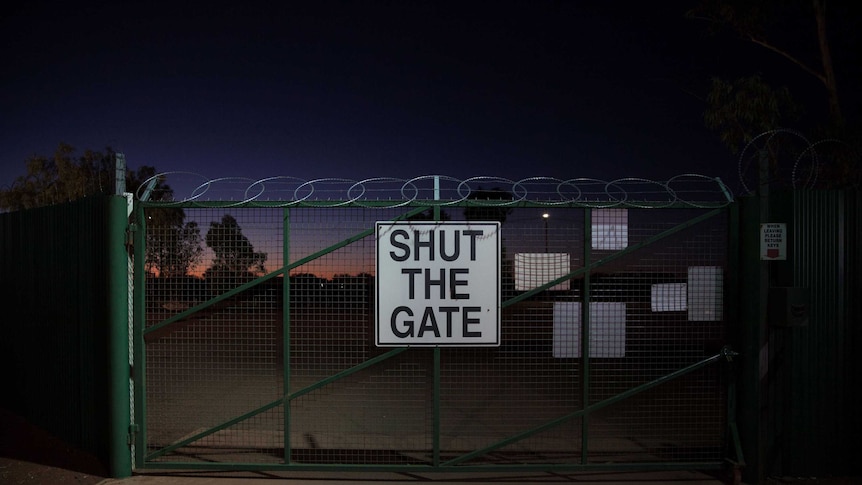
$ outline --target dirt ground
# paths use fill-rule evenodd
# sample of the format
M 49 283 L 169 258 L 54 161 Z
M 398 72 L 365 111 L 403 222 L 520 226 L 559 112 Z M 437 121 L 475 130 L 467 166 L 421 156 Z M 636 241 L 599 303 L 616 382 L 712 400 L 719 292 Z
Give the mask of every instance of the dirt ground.
M 106 480 L 107 471 L 93 455 L 73 447 L 14 413 L 0 407 L 0 485 L 52 485 L 61 484 L 96 485 Z M 862 484 L 862 477 L 834 477 L 826 478 L 804 477 L 769 477 L 764 483 L 768 485 L 849 485 Z
M 42 485 L 69 484 L 94 485 L 104 480 L 108 473 L 93 455 L 74 448 L 46 431 L 35 426 L 23 418 L 5 409 L 0 408 L 0 485 Z

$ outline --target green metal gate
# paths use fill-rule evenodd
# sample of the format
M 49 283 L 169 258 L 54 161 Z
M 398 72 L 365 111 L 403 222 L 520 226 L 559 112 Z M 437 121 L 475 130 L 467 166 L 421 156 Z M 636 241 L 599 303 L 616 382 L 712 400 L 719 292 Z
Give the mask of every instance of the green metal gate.
M 733 276 L 730 268 L 732 232 L 730 200 L 721 181 L 688 175 L 663 183 L 631 179 L 608 182 L 538 178 L 516 182 L 485 178 L 462 181 L 434 176 L 405 181 L 378 179 L 360 182 L 329 180 L 310 182 L 276 179 L 253 184 L 244 194 L 278 186 L 289 193 L 285 200 L 265 201 L 257 195 L 237 201 L 138 202 L 135 210 L 134 387 L 134 461 L 137 468 L 176 469 L 335 469 L 441 471 L 720 468 L 732 454 L 732 381 L 728 374 L 727 327 L 735 311 L 724 296 Z M 375 346 L 375 221 L 496 221 L 501 223 L 501 345 L 493 348 L 379 348 Z M 201 259 L 183 269 L 183 249 L 198 231 Z M 324 195 L 340 189 L 341 198 Z

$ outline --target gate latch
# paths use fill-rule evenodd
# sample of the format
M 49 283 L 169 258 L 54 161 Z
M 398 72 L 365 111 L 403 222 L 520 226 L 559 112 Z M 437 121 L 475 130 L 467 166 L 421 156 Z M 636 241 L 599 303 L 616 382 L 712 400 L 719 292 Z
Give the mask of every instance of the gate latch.
M 724 346 L 721 350 L 720 355 L 721 355 L 726 358 L 728 362 L 732 362 L 734 357 L 739 355 L 738 353 L 734 351 L 728 346 Z

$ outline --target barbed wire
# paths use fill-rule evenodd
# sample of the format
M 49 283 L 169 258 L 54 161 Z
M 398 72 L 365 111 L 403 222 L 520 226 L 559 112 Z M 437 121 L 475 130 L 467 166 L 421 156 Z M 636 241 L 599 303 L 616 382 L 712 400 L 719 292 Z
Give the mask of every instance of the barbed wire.
M 362 206 L 380 208 L 390 208 L 421 204 L 429 206 L 448 206 L 466 204 L 477 206 L 504 207 L 527 203 L 535 205 L 554 206 L 572 205 L 599 208 L 619 207 L 656 208 L 684 205 L 698 208 L 721 207 L 732 202 L 733 196 L 730 190 L 719 178 L 690 173 L 676 176 L 666 181 L 658 181 L 641 178 L 622 178 L 608 181 L 590 178 L 561 179 L 553 177 L 539 176 L 516 180 L 491 176 L 479 176 L 463 179 L 442 175 L 425 175 L 407 179 L 380 177 L 357 180 L 342 178 L 321 178 L 308 180 L 287 176 L 278 176 L 259 179 L 237 177 L 209 178 L 193 172 L 162 172 L 146 180 L 135 195 L 137 199 L 156 205 L 192 205 L 205 202 L 218 202 L 224 207 L 263 204 L 269 207 L 286 207 L 308 205 L 319 207 Z M 177 195 L 179 188 L 188 188 L 186 195 Z
M 741 151 L 737 163 L 737 172 L 741 189 L 740 196 L 753 195 L 758 187 L 768 185 L 801 190 L 811 190 L 817 188 L 818 182 L 822 177 L 824 164 L 824 155 L 816 149 L 822 145 L 831 144 L 843 145 L 845 149 L 852 152 L 853 163 L 858 163 L 861 155 L 849 144 L 842 140 L 829 138 L 813 142 L 796 130 L 779 128 L 761 133 L 750 140 Z M 782 145 L 777 143 L 779 135 L 788 138 Z M 833 185 L 840 185 L 845 181 L 831 180 Z M 794 149 L 798 154 L 794 158 Z M 792 165 L 785 161 L 792 160 Z M 802 146 L 795 145 L 794 141 Z
M 812 161 L 808 179 L 802 187 L 813 187 L 816 182 L 817 174 L 819 170 L 819 163 L 814 145 L 802 134 L 794 130 L 781 128 L 761 133 L 750 140 L 743 149 L 740 154 L 737 165 L 739 181 L 743 190 L 743 195 L 752 195 L 755 191 L 745 180 L 752 165 L 758 167 L 758 178 L 761 178 L 759 163 L 753 165 L 751 161 L 754 156 L 765 157 L 765 147 L 779 135 L 784 134 L 799 138 L 807 147 L 800 155 L 794 164 L 791 177 L 791 184 L 793 188 L 798 188 L 798 174 L 797 169 L 802 158 L 808 153 Z M 758 148 L 759 141 L 764 145 Z M 749 153 L 753 150 L 757 150 L 755 154 Z M 765 138 L 765 142 L 760 141 Z M 758 183 L 767 183 L 763 181 Z

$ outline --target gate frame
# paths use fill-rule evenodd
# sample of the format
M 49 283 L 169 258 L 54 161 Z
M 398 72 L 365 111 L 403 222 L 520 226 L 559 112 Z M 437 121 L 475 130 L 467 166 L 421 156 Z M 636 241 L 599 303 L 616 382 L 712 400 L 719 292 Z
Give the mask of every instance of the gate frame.
M 727 455 L 734 455 L 717 461 L 675 462 L 589 463 L 589 417 L 591 413 L 704 367 L 719 362 L 731 362 L 738 354 L 725 345 L 720 352 L 659 378 L 634 387 L 614 396 L 477 450 L 444 462 L 440 461 L 440 346 L 433 347 L 433 395 L 432 460 L 430 465 L 387 465 L 290 463 L 290 401 L 352 374 L 407 351 L 409 347 L 396 348 L 246 413 L 152 453 L 146 455 L 146 371 L 145 334 L 165 327 L 201 310 L 331 252 L 374 234 L 373 226 L 335 244 L 302 258 L 179 313 L 146 329 L 145 298 L 145 209 L 149 207 L 186 207 L 183 202 L 167 203 L 137 201 L 131 230 L 134 237 L 135 270 L 134 301 L 134 411 L 140 418 L 133 424 L 134 466 L 141 469 L 184 470 L 232 470 L 434 472 L 668 470 L 714 470 L 743 466 L 742 448 L 736 424 L 736 380 L 732 375 L 727 382 Z M 284 463 L 209 463 L 155 462 L 151 460 L 279 405 L 284 405 Z M 727 217 L 728 283 L 739 282 L 738 208 L 727 193 L 728 202 L 698 205 L 684 202 L 633 205 L 623 202 L 613 207 L 645 209 L 713 209 L 596 261 L 591 261 L 591 209 L 609 207 L 578 203 L 555 204 L 554 208 L 584 209 L 584 266 L 545 284 L 502 302 L 501 309 L 576 277 L 584 276 L 583 301 L 590 301 L 590 273 L 604 265 L 706 220 L 723 214 Z M 577 418 L 582 418 L 580 463 L 526 465 L 458 465 L 464 462 Z M 290 207 L 284 207 L 284 202 L 207 201 L 193 203 L 194 208 L 283 208 L 282 262 L 289 262 Z M 581 370 L 583 378 L 583 403 L 588 403 L 590 394 L 589 305 L 581 305 Z M 392 220 L 401 220 L 432 209 L 436 220 L 440 220 L 441 206 L 440 200 L 407 202 L 401 206 L 413 209 Z M 728 340 L 733 342 L 732 323 L 739 313 L 736 298 L 725 298 Z M 337 207 L 391 207 L 391 202 L 343 201 Z M 284 311 L 283 351 L 290 352 L 290 312 Z M 502 205 L 513 208 L 547 208 L 548 204 L 521 201 Z M 297 207 L 333 207 L 333 202 L 302 201 Z M 284 389 L 290 389 L 290 361 L 284 357 Z M 290 297 L 290 285 L 287 279 L 281 296 L 287 304 Z M 488 206 L 492 204 L 464 201 L 451 206 Z

